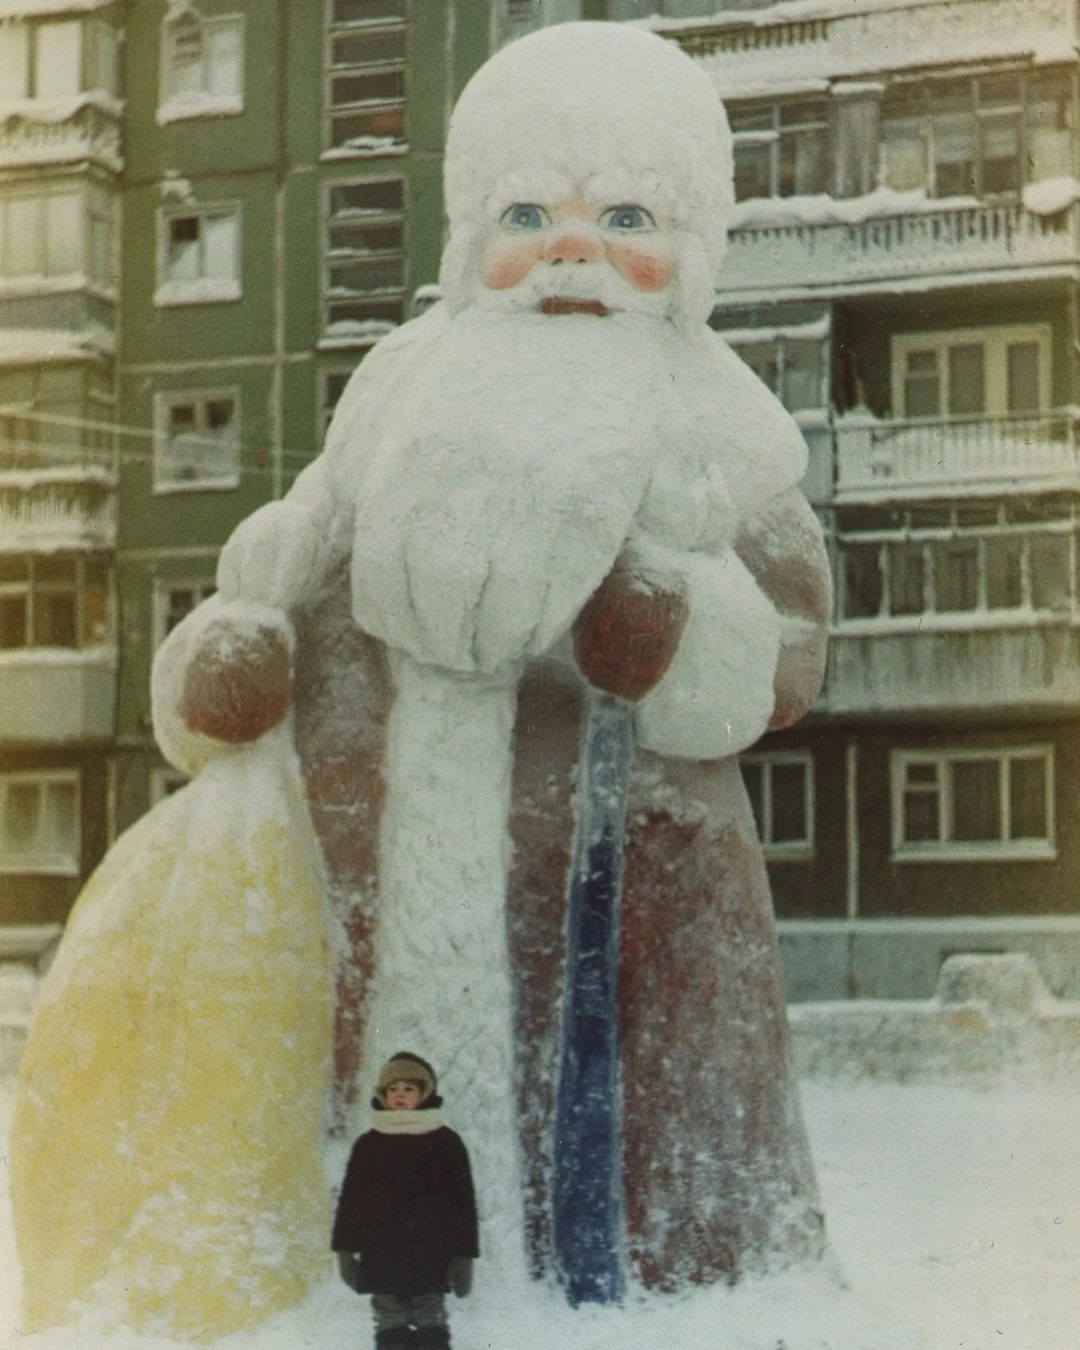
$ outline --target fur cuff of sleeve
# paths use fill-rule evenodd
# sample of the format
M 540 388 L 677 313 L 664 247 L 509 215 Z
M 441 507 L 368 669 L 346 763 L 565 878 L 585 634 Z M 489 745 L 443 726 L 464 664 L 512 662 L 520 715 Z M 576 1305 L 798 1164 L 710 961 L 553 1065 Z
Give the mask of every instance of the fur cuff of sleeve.
M 777 612 L 732 549 L 719 556 L 683 555 L 679 561 L 689 589 L 689 619 L 675 659 L 663 679 L 635 708 L 638 745 L 647 750 L 688 759 L 715 759 L 735 754 L 754 743 L 766 729 L 774 707 L 774 682 L 780 643 L 780 621 Z

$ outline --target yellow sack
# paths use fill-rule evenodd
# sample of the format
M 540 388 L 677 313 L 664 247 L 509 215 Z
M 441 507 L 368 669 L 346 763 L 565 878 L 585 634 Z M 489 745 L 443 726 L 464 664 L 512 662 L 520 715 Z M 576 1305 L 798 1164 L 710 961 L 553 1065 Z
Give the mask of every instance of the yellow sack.
M 320 1150 L 331 1041 L 330 981 L 319 857 L 289 736 L 283 727 L 258 743 L 209 762 L 195 781 L 157 806 L 118 841 L 87 884 L 71 915 L 58 955 L 40 990 L 21 1068 L 11 1142 L 12 1189 L 27 1331 L 73 1319 L 77 1300 L 105 1306 L 118 1325 L 203 1341 L 252 1325 L 303 1298 L 328 1267 L 329 1211 Z

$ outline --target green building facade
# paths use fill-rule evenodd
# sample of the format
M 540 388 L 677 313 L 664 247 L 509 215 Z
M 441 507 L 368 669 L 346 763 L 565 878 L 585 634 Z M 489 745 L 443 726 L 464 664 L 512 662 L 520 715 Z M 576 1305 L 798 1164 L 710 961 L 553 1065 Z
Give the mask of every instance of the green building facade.
M 282 492 L 321 448 L 325 427 L 346 380 L 377 338 L 408 316 L 417 290 L 436 280 L 443 239 L 441 161 L 449 112 L 464 82 L 507 32 L 506 10 L 473 0 L 141 0 L 139 4 L 44 1 L 28 19 L 0 5 L 0 514 L 0 916 L 1 946 L 17 954 L 48 942 L 110 842 L 180 780 L 156 750 L 149 714 L 152 654 L 167 631 L 212 589 L 219 546 L 242 517 Z

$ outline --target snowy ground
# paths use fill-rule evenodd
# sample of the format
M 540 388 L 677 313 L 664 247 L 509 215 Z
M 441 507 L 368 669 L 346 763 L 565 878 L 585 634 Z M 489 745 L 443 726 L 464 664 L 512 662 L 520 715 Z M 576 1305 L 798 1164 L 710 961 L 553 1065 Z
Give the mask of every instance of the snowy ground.
M 855 1297 L 841 1295 L 814 1281 L 774 1281 L 752 1288 L 638 1310 L 631 1332 L 578 1314 L 572 1331 L 554 1307 L 526 1316 L 490 1295 L 453 1306 L 455 1350 L 601 1350 L 790 1350 L 888 1350 L 919 1346 L 931 1350 L 1073 1350 L 1080 1342 L 1080 1163 L 1077 1094 L 1067 1087 L 976 1090 L 923 1086 L 843 1086 L 805 1083 L 804 1100 L 833 1239 Z M 316 1299 L 253 1336 L 229 1338 L 227 1350 L 347 1350 L 371 1345 L 365 1304 L 330 1280 Z M 16 1332 L 17 1285 L 4 1144 L 0 1142 L 0 1346 L 42 1350 L 87 1350 L 104 1343 L 118 1350 L 163 1350 L 171 1343 L 80 1328 L 23 1340 Z M 7 1139 L 11 1092 L 0 1088 L 0 1141 Z M 866 1318 L 866 1307 L 878 1302 L 881 1316 Z

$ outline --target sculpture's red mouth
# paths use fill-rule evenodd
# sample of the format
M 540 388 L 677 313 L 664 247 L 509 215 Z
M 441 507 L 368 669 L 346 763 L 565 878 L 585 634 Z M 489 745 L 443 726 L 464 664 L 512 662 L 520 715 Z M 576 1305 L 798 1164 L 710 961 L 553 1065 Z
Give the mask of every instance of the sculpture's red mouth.
M 582 300 L 556 296 L 551 296 L 543 299 L 540 306 L 541 312 L 547 315 L 563 315 L 583 313 L 590 314 L 600 317 L 607 316 L 610 312 L 607 307 L 597 300 Z

